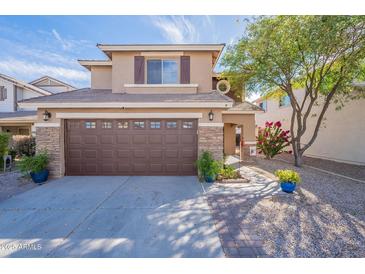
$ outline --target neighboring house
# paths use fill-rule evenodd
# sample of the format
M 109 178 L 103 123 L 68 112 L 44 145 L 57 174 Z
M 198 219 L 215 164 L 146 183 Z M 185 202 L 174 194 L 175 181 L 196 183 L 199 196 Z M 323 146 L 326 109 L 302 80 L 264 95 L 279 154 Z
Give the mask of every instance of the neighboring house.
M 331 104 L 326 113 L 318 134 L 317 138 L 310 148 L 305 152 L 305 155 L 313 157 L 326 159 L 353 164 L 365 165 L 365 144 L 364 140 L 365 132 L 365 114 L 364 116 L 365 103 L 364 99 L 348 101 L 341 110 L 336 110 L 336 104 Z M 285 96 L 280 99 L 267 99 L 259 98 L 254 103 L 264 109 L 266 112 L 256 115 L 256 124 L 260 127 L 264 127 L 266 121 L 281 121 L 286 130 L 290 130 L 290 121 L 292 112 L 289 97 Z M 321 106 L 313 106 L 313 113 L 315 116 L 308 117 L 308 126 L 306 133 L 303 137 L 303 143 L 307 142 L 313 132 Z M 296 98 L 302 103 L 304 92 L 302 89 L 294 90 Z
M 44 76 L 40 78 L 35 80 L 34 80 L 29 83 L 40 88 L 44 90 L 46 90 L 54 94 L 56 93 L 65 92 L 71 91 L 76 89 L 76 88 L 66 83 L 52 77 L 48 76 Z
M 17 103 L 20 101 L 41 96 L 45 96 L 64 91 L 69 91 L 76 88 L 48 76 L 43 77 L 30 83 L 26 83 L 8 76 L 0 74 L 0 131 L 8 132 L 14 135 L 29 135 L 36 130 L 32 127 L 37 118 L 36 115 L 36 107 L 26 107 L 20 108 Z
M 235 102 L 229 97 L 215 90 L 215 82 L 213 70 L 224 47 L 223 44 L 144 45 L 99 45 L 98 48 L 106 54 L 108 60 L 80 60 L 79 63 L 91 72 L 91 88 L 26 100 L 19 104 L 23 107 L 36 107 L 38 111 L 38 120 L 36 124 L 37 140 L 37 150 L 47 149 L 51 156 L 50 169 L 52 176 L 75 175 L 191 175 L 196 174 L 195 162 L 202 150 L 210 150 L 217 159 L 222 159 L 224 154 L 235 153 L 235 128 L 240 127 L 246 145 L 240 150 L 247 152 L 249 146 L 255 146 L 255 114 L 260 108 L 247 102 Z

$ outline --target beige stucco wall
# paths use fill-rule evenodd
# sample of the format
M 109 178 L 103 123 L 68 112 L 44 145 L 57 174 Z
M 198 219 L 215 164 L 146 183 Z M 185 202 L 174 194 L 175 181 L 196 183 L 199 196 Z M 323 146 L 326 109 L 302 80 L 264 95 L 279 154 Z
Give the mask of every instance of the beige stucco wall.
M 113 64 L 112 67 L 112 92 L 125 92 L 124 84 L 134 84 L 134 56 L 141 54 L 134 52 L 113 52 L 112 55 Z
M 134 56 L 137 56 L 141 54 L 140 52 L 112 52 L 112 63 L 111 75 L 108 67 L 91 66 L 91 87 L 97 89 L 111 89 L 115 92 L 127 92 L 132 90 L 132 92 L 145 91 L 149 89 L 148 87 L 144 88 L 133 88 L 133 89 L 124 87 L 125 84 L 134 84 Z M 182 54 L 190 56 L 190 84 L 198 84 L 197 92 L 208 92 L 212 90 L 212 52 L 185 52 Z M 182 92 L 186 91 L 191 92 L 191 89 L 186 90 L 182 89 Z M 164 93 L 164 90 L 160 91 Z M 170 92 L 167 89 L 166 92 Z
M 325 119 L 320 128 L 317 139 L 311 147 L 306 151 L 305 155 L 321 158 L 329 159 L 337 161 L 365 165 L 365 112 L 365 99 L 347 102 L 344 108 L 338 111 L 335 110 L 335 106 L 331 105 L 327 111 Z M 265 121 L 281 121 L 285 129 L 290 129 L 290 119 L 292 111 L 291 106 L 285 107 L 279 107 L 278 100 L 267 100 L 267 113 L 256 114 L 256 125 L 264 127 Z M 308 117 L 308 127 L 307 132 L 303 137 L 303 143 L 306 143 L 310 138 L 314 128 L 317 117 Z M 303 95 L 302 90 L 296 90 L 296 94 L 302 101 Z M 318 113 L 321 107 L 314 107 L 314 113 Z
M 91 88 L 94 89 L 111 89 L 112 87 L 112 67 L 110 66 L 95 66 L 91 67 Z
M 229 155 L 233 155 L 235 154 L 236 142 L 235 144 L 236 134 L 236 127 L 234 124 L 230 124 L 226 123 L 225 125 L 224 123 L 224 154 Z
M 225 123 L 230 123 L 243 126 L 243 137 L 246 143 L 247 142 L 253 142 L 256 140 L 255 133 L 255 114 L 223 114 L 222 121 Z
M 208 92 L 212 90 L 212 52 L 187 52 L 183 54 L 190 56 L 190 83 L 199 84 L 198 92 Z

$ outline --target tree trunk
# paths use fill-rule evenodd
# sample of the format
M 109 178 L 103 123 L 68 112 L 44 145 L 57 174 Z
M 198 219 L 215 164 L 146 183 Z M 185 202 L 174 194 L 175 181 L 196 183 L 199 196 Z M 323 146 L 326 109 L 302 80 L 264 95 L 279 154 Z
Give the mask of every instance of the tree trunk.
M 298 152 L 295 156 L 294 163 L 295 166 L 300 167 L 302 166 L 303 162 L 303 153 L 299 151 Z

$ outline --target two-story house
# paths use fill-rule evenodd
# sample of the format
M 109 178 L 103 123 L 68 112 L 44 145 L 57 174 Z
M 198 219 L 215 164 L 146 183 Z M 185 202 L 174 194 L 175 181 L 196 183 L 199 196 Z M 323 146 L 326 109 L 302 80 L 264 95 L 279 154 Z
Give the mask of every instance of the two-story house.
M 23 100 L 41 96 L 45 96 L 61 92 L 74 90 L 75 88 L 70 85 L 49 76 L 45 76 L 29 83 L 13 78 L 3 74 L 0 74 L 0 131 L 8 132 L 14 135 L 29 135 L 36 130 L 33 125 L 37 119 L 36 112 L 36 107 L 19 107 L 18 102 Z
M 36 124 L 37 140 L 37 150 L 47 149 L 51 156 L 50 170 L 52 176 L 75 175 L 191 175 L 196 174 L 195 162 L 202 150 L 210 150 L 217 159 L 222 159 L 224 154 L 234 154 L 236 145 L 236 127 L 240 127 L 244 142 L 241 151 L 247 153 L 249 146 L 255 146 L 255 113 L 261 110 L 256 106 L 244 101 L 237 102 L 215 89 L 216 80 L 213 71 L 225 44 L 192 44 L 168 45 L 164 44 L 130 45 L 114 45 L 98 44 L 98 48 L 106 54 L 106 60 L 79 60 L 80 64 L 91 72 L 91 88 L 84 89 L 26 100 L 20 103 L 20 107 L 36 107 L 38 111 L 38 120 Z
M 316 140 L 308 149 L 305 153 L 305 155 L 313 157 L 348 163 L 361 165 L 365 165 L 365 144 L 364 140 L 365 130 L 365 119 L 364 115 L 365 103 L 365 99 L 360 99 L 347 102 L 341 110 L 336 110 L 336 104 L 334 103 L 329 106 L 322 123 Z M 290 119 L 292 112 L 289 97 L 285 96 L 279 100 L 273 98 L 269 99 L 261 98 L 257 99 L 254 103 L 261 107 L 266 112 L 256 115 L 256 123 L 258 127 L 264 127 L 266 121 L 280 121 L 286 130 L 290 130 Z M 308 118 L 306 134 L 303 137 L 303 145 L 307 142 L 312 135 L 322 105 L 320 104 L 313 107 L 312 115 Z M 303 89 L 298 89 L 293 92 L 300 103 L 303 101 L 304 95 Z

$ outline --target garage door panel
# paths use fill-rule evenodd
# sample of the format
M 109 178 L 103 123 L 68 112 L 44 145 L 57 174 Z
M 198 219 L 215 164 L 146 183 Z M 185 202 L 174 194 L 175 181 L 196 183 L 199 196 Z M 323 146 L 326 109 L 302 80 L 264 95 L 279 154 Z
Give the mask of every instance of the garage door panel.
M 163 165 L 160 163 L 151 163 L 150 166 L 150 171 L 154 173 L 157 172 L 162 172 L 163 170 Z
M 127 160 L 130 156 L 130 154 L 129 150 L 118 150 L 117 153 L 117 157 L 120 159 L 127 158 Z
M 155 149 L 151 149 L 150 152 L 150 158 L 153 159 L 162 159 L 163 157 L 163 151 L 161 150 Z
M 94 159 L 92 158 L 96 159 L 97 157 L 97 150 L 84 150 L 82 154 L 83 158 L 88 159 Z
M 173 158 L 178 158 L 179 151 L 176 149 L 169 149 L 165 151 L 165 157 L 171 159 L 171 158 L 175 159 Z
M 174 173 L 178 171 L 179 165 L 176 163 L 170 163 L 166 164 L 166 172 L 170 173 Z
M 195 143 L 195 136 L 191 135 L 184 134 L 182 135 L 181 136 L 181 143 L 183 144 L 187 144 L 191 145 Z
M 185 158 L 194 158 L 195 154 L 195 150 L 183 149 L 182 152 L 182 157 Z
M 131 172 L 132 169 L 129 163 L 119 163 L 117 166 L 117 171 L 123 174 L 123 173 L 128 174 L 130 172 Z
M 180 142 L 179 141 L 178 135 L 166 135 L 165 138 L 165 143 L 168 144 L 172 144 L 176 145 Z
M 96 135 L 88 135 L 90 136 L 84 135 L 83 138 L 83 143 L 86 144 L 92 144 L 96 145 L 97 144 L 98 136 Z
M 115 151 L 111 150 L 101 150 L 101 157 L 104 159 L 112 159 L 113 157 L 113 152 Z
M 113 174 L 114 170 L 114 166 L 113 163 L 105 163 L 101 164 L 101 172 L 104 174 Z
M 149 144 L 153 144 L 154 145 L 159 144 L 160 146 L 163 142 L 163 136 L 161 135 L 151 135 L 147 138 L 149 138 Z
M 194 165 L 197 155 L 197 130 L 196 132 L 197 121 L 194 119 L 192 124 L 184 120 L 169 119 L 159 120 L 144 120 L 144 125 L 140 126 L 134 124 L 135 120 L 126 120 L 122 122 L 117 120 L 110 119 L 106 120 L 101 119 L 99 120 L 78 120 L 66 121 L 66 175 L 196 175 L 196 169 Z M 172 127 L 166 126 L 168 121 Z
M 125 134 L 121 133 L 121 135 L 118 135 L 117 138 L 117 144 L 129 144 L 130 142 L 130 136 Z
M 136 158 L 147 158 L 148 154 L 146 151 L 147 150 L 134 150 L 133 152 L 133 156 Z
M 132 138 L 132 144 L 135 145 L 147 144 L 147 136 L 143 135 L 134 135 Z
M 133 166 L 133 170 L 134 172 L 143 173 L 147 170 L 147 166 L 148 167 L 146 163 L 134 163 Z
M 113 144 L 114 136 L 112 135 L 103 135 L 105 136 L 100 136 L 100 143 L 103 144 Z
M 70 149 L 69 151 L 69 155 L 70 159 L 77 159 L 81 158 L 82 152 L 80 149 Z
M 79 135 L 75 135 L 77 136 L 70 136 L 69 139 L 69 144 L 71 145 L 75 144 L 78 145 L 82 144 L 82 137 Z

